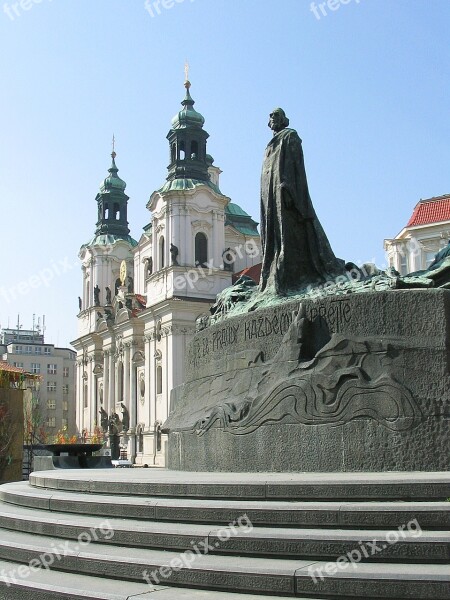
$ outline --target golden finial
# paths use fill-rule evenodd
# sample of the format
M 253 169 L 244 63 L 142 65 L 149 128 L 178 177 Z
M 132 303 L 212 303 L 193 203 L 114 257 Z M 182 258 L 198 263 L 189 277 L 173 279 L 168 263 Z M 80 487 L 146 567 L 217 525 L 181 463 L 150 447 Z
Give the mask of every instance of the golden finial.
M 115 136 L 113 133 L 112 144 L 112 157 L 114 160 L 116 156 L 115 147 Z
M 188 90 L 191 86 L 191 84 L 189 80 L 189 72 L 190 66 L 188 62 L 186 60 L 185 65 L 185 86 Z

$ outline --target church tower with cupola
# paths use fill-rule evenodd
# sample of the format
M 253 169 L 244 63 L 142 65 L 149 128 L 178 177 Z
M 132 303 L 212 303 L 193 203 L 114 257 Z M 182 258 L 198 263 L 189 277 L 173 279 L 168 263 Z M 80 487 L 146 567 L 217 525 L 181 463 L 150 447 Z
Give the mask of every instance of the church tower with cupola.
M 118 169 L 115 162 L 116 153 L 114 149 L 111 156 L 112 162 L 110 169 L 108 170 L 109 174 L 101 185 L 100 190 L 96 197 L 98 208 L 98 217 L 96 235 L 108 235 L 115 236 L 115 238 L 128 240 L 130 231 L 128 227 L 127 214 L 127 210 L 129 197 L 125 194 L 126 184 L 118 175 Z
M 114 362 L 109 363 L 105 362 L 105 356 L 111 359 L 116 351 L 115 338 L 109 331 L 114 321 L 118 303 L 115 298 L 120 288 L 124 288 L 124 282 L 128 291 L 133 289 L 133 250 L 137 243 L 129 234 L 127 211 L 129 197 L 125 194 L 126 184 L 118 175 L 118 169 L 115 161 L 116 154 L 113 148 L 111 166 L 108 171 L 108 175 L 102 182 L 96 198 L 98 215 L 94 237 L 80 248 L 79 257 L 81 261 L 83 290 L 79 300 L 78 327 L 78 338 L 72 343 L 77 351 L 77 423 L 80 431 L 88 435 L 93 433 L 96 424 L 100 423 L 100 408 L 111 414 L 116 411 L 114 398 L 118 397 L 118 382 L 115 372 Z M 121 268 L 130 274 L 125 281 L 121 281 Z M 110 371 L 111 375 L 107 380 L 104 371 Z
M 147 297 L 155 300 L 172 297 L 192 298 L 198 300 L 210 300 L 231 283 L 231 273 L 224 268 L 223 255 L 225 251 L 224 225 L 226 208 L 231 200 L 220 191 L 219 184 L 220 169 L 213 167 L 213 159 L 207 152 L 207 142 L 209 135 L 204 128 L 205 118 L 193 108 L 195 103 L 190 93 L 191 83 L 185 81 L 186 92 L 181 109 L 172 120 L 172 126 L 167 136 L 170 150 L 170 161 L 166 183 L 152 194 L 147 206 L 152 213 L 151 232 L 152 236 L 151 253 L 152 272 L 146 278 Z
M 112 164 L 108 171 L 108 175 L 101 183 L 99 192 L 96 197 L 98 216 L 94 237 L 86 244 L 81 247 L 79 255 L 82 262 L 83 284 L 83 295 L 80 299 L 79 328 L 79 334 L 83 335 L 95 331 L 97 319 L 102 312 L 100 307 L 109 306 L 120 285 L 120 266 L 124 260 L 129 268 L 130 273 L 133 269 L 133 257 L 132 250 L 138 244 L 129 234 L 127 215 L 129 197 L 125 194 L 126 184 L 118 175 L 118 170 L 115 160 L 117 155 L 113 149 L 112 156 Z
M 209 135 L 204 128 L 205 119 L 194 107 L 190 84 L 186 76 L 184 100 L 172 121 L 168 135 L 169 159 L 165 183 L 152 194 L 147 204 L 151 217 L 138 243 L 131 238 L 127 220 L 128 199 L 125 182 L 119 177 L 114 150 L 110 169 L 96 197 L 98 215 L 94 238 L 82 247 L 79 255 L 82 261 L 83 289 L 78 317 L 79 335 L 73 344 L 77 351 L 77 422 L 79 430 L 91 436 L 97 423 L 113 431 L 120 424 L 117 437 L 121 448 L 135 464 L 165 466 L 166 439 L 161 429 L 169 413 L 171 391 L 185 381 L 185 359 L 188 346 L 194 335 L 198 321 L 208 315 L 217 294 L 232 284 L 232 275 L 259 263 L 259 235 L 255 221 L 220 191 L 220 171 L 207 149 Z M 111 443 L 111 453 L 118 448 Z

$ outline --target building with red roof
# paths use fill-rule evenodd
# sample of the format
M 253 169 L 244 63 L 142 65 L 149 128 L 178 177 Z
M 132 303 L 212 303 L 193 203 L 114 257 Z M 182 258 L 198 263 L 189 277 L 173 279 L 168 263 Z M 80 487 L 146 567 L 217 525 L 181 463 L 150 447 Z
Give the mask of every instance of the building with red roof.
M 402 275 L 428 268 L 433 261 L 436 254 L 450 242 L 450 193 L 440 196 L 420 200 L 415 207 L 411 216 L 406 225 L 394 239 L 384 239 L 384 248 L 387 254 L 389 265 L 394 268 Z
M 0 359 L 0 387 L 6 388 L 11 387 L 21 387 L 25 383 L 32 382 L 39 379 L 39 376 L 27 372 L 22 368 L 10 364 L 6 361 Z

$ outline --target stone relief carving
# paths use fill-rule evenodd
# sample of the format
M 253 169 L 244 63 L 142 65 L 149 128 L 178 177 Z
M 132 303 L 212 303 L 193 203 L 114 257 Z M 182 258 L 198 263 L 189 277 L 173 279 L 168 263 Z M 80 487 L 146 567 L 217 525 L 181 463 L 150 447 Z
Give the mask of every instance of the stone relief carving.
M 284 337 L 278 352 L 259 383 L 254 397 L 239 401 L 230 401 L 215 407 L 197 422 L 195 429 L 198 435 L 203 435 L 215 424 L 236 435 L 249 434 L 264 425 L 272 423 L 300 423 L 306 425 L 330 424 L 338 427 L 358 418 L 372 419 L 392 431 L 406 431 L 419 425 L 422 419 L 421 410 L 407 388 L 397 377 L 395 359 L 399 352 L 391 344 L 375 339 L 350 338 L 340 334 L 331 334 L 319 350 L 312 351 L 313 323 L 305 315 L 302 307 Z

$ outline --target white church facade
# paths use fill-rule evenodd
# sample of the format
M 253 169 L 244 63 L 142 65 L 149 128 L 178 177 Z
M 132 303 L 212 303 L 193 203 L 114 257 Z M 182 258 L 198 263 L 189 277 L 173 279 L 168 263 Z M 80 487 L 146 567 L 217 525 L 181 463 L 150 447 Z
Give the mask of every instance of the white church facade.
M 79 299 L 78 337 L 73 343 L 77 353 L 77 426 L 84 439 L 90 439 L 97 425 L 109 426 L 129 458 L 138 464 L 164 465 L 166 440 L 160 429 L 168 415 L 171 390 L 184 381 L 184 359 L 187 346 L 195 333 L 197 320 L 208 313 L 218 293 L 232 284 L 232 274 L 260 263 L 260 239 L 255 221 L 220 190 L 220 170 L 206 151 L 208 133 L 203 129 L 204 119 L 195 109 L 187 80 L 186 95 L 169 131 L 170 163 L 165 184 L 151 195 L 147 207 L 151 213 L 151 220 L 137 243 L 130 235 L 127 219 L 128 197 L 125 193 L 126 184 L 119 176 L 113 151 L 111 168 L 96 197 L 98 212 L 95 237 L 82 247 L 79 254 L 82 265 L 82 295 Z

